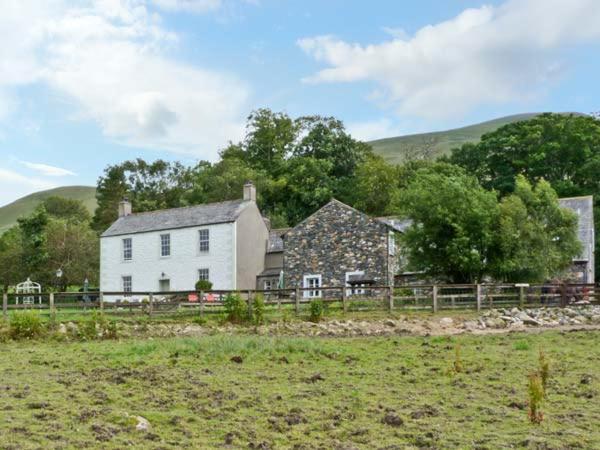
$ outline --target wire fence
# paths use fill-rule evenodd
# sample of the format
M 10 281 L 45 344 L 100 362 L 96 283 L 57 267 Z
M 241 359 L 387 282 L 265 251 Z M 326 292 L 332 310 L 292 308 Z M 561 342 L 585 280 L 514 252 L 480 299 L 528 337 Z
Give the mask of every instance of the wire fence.
M 263 300 L 266 308 L 279 310 L 286 309 L 299 314 L 313 302 L 318 301 L 323 303 L 329 308 L 338 308 L 346 312 L 376 309 L 399 310 L 429 310 L 435 312 L 452 309 L 473 309 L 479 311 L 483 309 L 515 307 L 558 306 L 563 307 L 574 304 L 600 304 L 599 288 L 592 284 L 502 284 L 428 285 L 415 284 L 402 286 L 330 287 L 296 288 L 272 290 L 246 290 L 242 291 L 220 290 L 205 292 L 188 291 L 166 292 L 90 292 L 34 293 L 26 294 L 6 293 L 2 295 L 2 307 L 4 318 L 13 310 L 33 309 L 52 314 L 69 313 L 74 314 L 84 311 L 102 311 L 108 314 L 140 314 L 155 315 L 187 312 L 200 314 L 224 311 L 227 295 L 238 295 L 252 307 L 252 303 L 260 296 Z

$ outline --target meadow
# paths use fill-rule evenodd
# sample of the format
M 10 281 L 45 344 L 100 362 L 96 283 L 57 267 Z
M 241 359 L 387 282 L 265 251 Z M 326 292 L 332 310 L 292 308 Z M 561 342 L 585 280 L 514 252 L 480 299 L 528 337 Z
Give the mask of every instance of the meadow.
M 511 448 L 600 448 L 600 374 L 599 331 L 562 332 L 546 331 L 538 334 L 514 333 L 481 336 L 465 335 L 450 337 L 375 337 L 338 339 L 241 335 L 217 335 L 198 338 L 132 339 L 81 342 L 9 341 L 0 344 L 0 449 L 64 448 L 139 448 L 160 449 L 181 448 L 328 449 L 473 448 L 484 449 Z M 550 377 L 542 410 L 545 419 L 538 425 L 529 422 L 527 412 L 527 375 L 538 367 L 539 350 L 543 350 L 550 361 Z M 150 431 L 136 431 L 137 415 L 149 420 Z

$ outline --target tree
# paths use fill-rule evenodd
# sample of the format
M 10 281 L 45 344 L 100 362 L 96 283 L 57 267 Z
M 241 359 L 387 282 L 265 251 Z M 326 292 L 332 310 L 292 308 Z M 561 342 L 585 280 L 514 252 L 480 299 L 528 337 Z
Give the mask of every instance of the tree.
M 381 216 L 396 213 L 394 206 L 398 204 L 399 188 L 398 184 L 399 171 L 396 167 L 386 163 L 384 159 L 377 155 L 370 155 L 364 162 L 357 167 L 355 188 L 356 196 L 354 204 L 358 209 L 374 216 Z
M 18 226 L 14 226 L 0 236 L 0 286 L 5 293 L 10 285 L 14 285 L 21 281 L 25 281 L 22 277 L 23 270 L 22 265 L 23 261 L 21 232 Z
M 63 219 L 80 222 L 88 222 L 92 219 L 87 209 L 81 201 L 57 196 L 52 196 L 44 200 L 42 204 L 48 215 L 50 217 L 58 219 Z
M 36 209 L 30 216 L 18 219 L 18 226 L 21 232 L 22 252 L 22 265 L 26 276 L 39 279 L 46 266 L 48 260 L 46 228 L 48 221 L 48 216 L 45 209 L 41 206 Z
M 524 176 L 517 176 L 514 193 L 502 199 L 500 206 L 500 215 L 496 235 L 495 253 L 490 259 L 490 273 L 498 280 L 514 282 L 543 282 L 561 273 L 571 265 L 573 258 L 582 250 L 577 234 L 577 216 L 571 211 L 560 207 L 556 193 L 546 181 L 542 180 L 533 187 Z
M 461 171 L 450 175 L 437 172 L 431 169 L 418 169 L 414 178 L 401 193 L 401 202 L 405 215 L 414 222 L 405 232 L 401 238 L 407 253 L 409 268 L 456 283 L 479 281 L 487 274 L 487 263 L 494 240 L 494 227 L 499 213 L 496 194 L 481 187 L 475 178 Z

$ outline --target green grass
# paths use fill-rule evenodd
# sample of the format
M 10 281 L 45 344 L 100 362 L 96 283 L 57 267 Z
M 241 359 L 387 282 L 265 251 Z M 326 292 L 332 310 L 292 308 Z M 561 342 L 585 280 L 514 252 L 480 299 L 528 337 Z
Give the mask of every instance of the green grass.
M 488 448 L 600 448 L 600 419 L 599 332 L 546 332 L 524 336 L 520 334 L 423 338 L 410 337 L 334 339 L 288 338 L 219 335 L 201 338 L 183 338 L 72 343 L 25 341 L 0 344 L 0 412 L 0 448 L 293 448 Z M 542 407 L 544 421 L 539 425 L 529 424 L 526 405 L 528 374 L 537 368 L 540 347 L 551 362 L 548 395 Z M 153 426 L 149 435 L 135 430 L 133 416 L 143 415 Z M 460 345 L 462 372 L 452 371 L 456 345 Z M 516 349 L 524 339 L 530 348 Z
M 522 114 L 512 115 L 460 128 L 437 132 L 425 133 L 382 139 L 370 142 L 375 152 L 382 155 L 388 162 L 401 163 L 408 159 L 434 159 L 450 152 L 452 148 L 458 147 L 467 142 L 478 142 L 482 135 L 496 130 L 502 126 L 515 122 L 533 118 L 540 113 L 526 113 Z
M 0 234 L 17 223 L 17 218 L 29 215 L 42 201 L 51 196 L 57 196 L 82 201 L 92 215 L 97 205 L 95 197 L 95 188 L 86 186 L 69 186 L 67 187 L 61 187 L 49 190 L 38 192 L 19 199 L 12 203 L 0 208 Z

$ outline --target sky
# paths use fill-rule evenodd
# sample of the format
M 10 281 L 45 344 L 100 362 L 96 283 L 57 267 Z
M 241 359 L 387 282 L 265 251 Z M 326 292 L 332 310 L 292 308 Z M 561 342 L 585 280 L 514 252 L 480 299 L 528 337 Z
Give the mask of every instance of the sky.
M 106 166 L 133 158 L 179 160 L 189 165 L 201 159 L 215 161 L 221 148 L 244 137 L 245 119 L 253 109 L 265 107 L 295 116 L 314 114 L 339 117 L 354 137 L 365 140 L 454 128 L 509 114 L 544 111 L 589 113 L 600 110 L 600 0 L 510 0 L 506 1 L 444 0 L 301 0 L 0 0 L 0 206 L 32 192 L 67 185 L 94 185 Z

